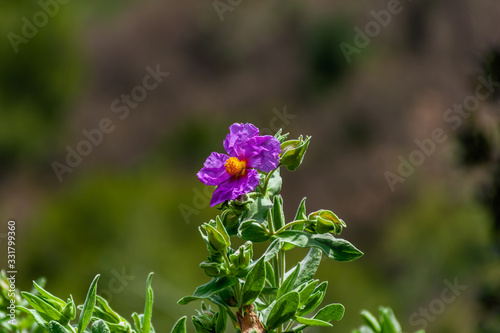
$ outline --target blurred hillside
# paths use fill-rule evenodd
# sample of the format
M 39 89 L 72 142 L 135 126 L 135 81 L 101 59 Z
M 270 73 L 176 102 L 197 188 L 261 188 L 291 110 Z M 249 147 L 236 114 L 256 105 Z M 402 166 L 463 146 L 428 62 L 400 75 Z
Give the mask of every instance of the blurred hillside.
M 209 195 L 195 175 L 211 151 L 220 151 L 230 123 L 250 121 L 269 135 L 281 127 L 293 137 L 303 134 L 313 137 L 303 165 L 294 173 L 283 171 L 285 208 L 290 220 L 304 195 L 310 212 L 321 208 L 332 209 L 349 224 L 343 235 L 366 254 L 354 263 L 323 262 L 318 278 L 330 281 L 328 300 L 346 305 L 346 317 L 335 326 L 338 332 L 347 332 L 361 324 L 359 310 L 374 310 L 380 305 L 392 306 L 406 331 L 415 331 L 425 323 L 427 332 L 500 332 L 500 189 L 499 83 L 500 79 L 500 4 L 496 1 L 434 0 L 404 1 L 392 8 L 394 1 L 300 1 L 257 3 L 241 1 L 238 6 L 220 7 L 221 1 L 193 3 L 182 1 L 71 2 L 45 7 L 36 2 L 7 0 L 0 4 L 2 40 L 0 51 L 0 221 L 17 220 L 18 286 L 25 291 L 37 276 L 47 276 L 49 290 L 64 298 L 71 293 L 80 304 L 93 276 L 101 272 L 100 290 L 123 315 L 142 309 L 146 273 L 154 271 L 155 308 L 154 322 L 158 332 L 166 332 L 181 314 L 194 314 L 194 307 L 176 305 L 177 300 L 208 279 L 198 265 L 207 255 L 197 227 L 217 213 L 207 205 Z M 423 322 L 420 308 L 428 308 L 454 280 L 467 287 L 455 300 Z M 477 97 L 477 91 L 488 96 L 470 111 L 452 111 Z M 400 172 L 402 160 L 419 162 L 404 175 Z M 348 44 L 352 51 L 347 57 L 341 46 Z M 387 173 L 400 177 L 392 185 Z M 415 141 L 427 143 L 428 154 L 423 149 Z

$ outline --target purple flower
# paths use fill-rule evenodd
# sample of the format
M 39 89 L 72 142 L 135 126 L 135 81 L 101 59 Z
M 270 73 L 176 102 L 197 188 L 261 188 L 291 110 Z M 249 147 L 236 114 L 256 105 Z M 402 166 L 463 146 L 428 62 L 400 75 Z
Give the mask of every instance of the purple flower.
M 217 186 L 213 194 L 210 205 L 213 206 L 226 201 L 236 199 L 242 195 L 252 191 L 256 188 L 259 183 L 259 175 L 257 170 L 264 172 L 268 172 L 276 169 L 279 163 L 279 155 L 281 151 L 280 143 L 275 137 L 268 135 L 258 137 L 259 131 L 254 125 L 249 123 L 245 124 L 236 123 L 230 126 L 230 132 L 226 137 L 223 144 L 228 155 L 214 152 L 205 161 L 204 166 L 197 174 L 200 181 L 206 185 Z

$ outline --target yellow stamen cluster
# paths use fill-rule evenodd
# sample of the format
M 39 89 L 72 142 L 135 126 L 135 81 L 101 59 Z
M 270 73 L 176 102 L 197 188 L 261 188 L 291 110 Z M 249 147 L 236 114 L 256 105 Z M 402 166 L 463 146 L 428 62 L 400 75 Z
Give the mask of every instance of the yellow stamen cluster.
M 236 157 L 231 157 L 226 161 L 225 166 L 226 172 L 232 176 L 241 176 L 245 174 L 246 162 L 245 160 L 240 160 Z

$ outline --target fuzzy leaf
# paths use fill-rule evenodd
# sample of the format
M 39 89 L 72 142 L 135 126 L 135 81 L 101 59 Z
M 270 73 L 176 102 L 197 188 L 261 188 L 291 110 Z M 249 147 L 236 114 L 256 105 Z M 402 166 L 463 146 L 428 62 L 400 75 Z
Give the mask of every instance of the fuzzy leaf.
M 174 326 L 171 331 L 171 333 L 186 333 L 186 315 L 178 320 Z
M 300 262 L 300 270 L 298 274 L 297 278 L 292 288 L 293 289 L 307 281 L 312 280 L 320 264 L 322 256 L 322 251 L 316 247 L 312 247 L 309 251 L 305 258 Z
M 153 273 L 150 273 L 147 280 L 146 295 L 146 301 L 144 313 L 143 329 L 143 333 L 149 333 L 151 329 L 151 324 L 152 312 L 154 295 L 153 294 L 153 290 L 151 286 L 152 281 Z
M 92 333 L 110 333 L 110 330 L 106 324 L 103 320 L 99 319 L 93 323 L 91 327 L 92 331 Z
M 59 323 L 56 321 L 51 321 L 48 326 L 48 329 L 49 333 L 71 333 L 71 332 Z
M 95 304 L 96 304 L 96 295 L 97 283 L 101 275 L 97 275 L 92 282 L 87 295 L 86 300 L 84 304 L 82 312 L 81 312 L 77 330 L 77 333 L 82 333 L 88 325 L 91 319 Z
M 338 261 L 352 261 L 360 257 L 364 254 L 360 251 L 349 242 L 343 239 L 337 238 L 330 234 L 313 234 L 301 231 L 287 230 L 279 234 L 274 236 L 282 240 L 282 241 L 290 243 L 299 247 L 306 248 L 315 247 L 321 249 L 330 259 Z
M 272 307 L 265 323 L 268 331 L 276 328 L 282 324 L 293 318 L 297 311 L 299 303 L 299 294 L 296 292 L 291 292 L 284 295 L 276 301 L 271 305 Z
M 242 296 L 241 305 L 247 305 L 253 303 L 259 295 L 263 289 L 265 284 L 266 274 L 265 264 L 264 257 L 258 261 L 250 271 L 247 276 L 245 283 L 242 290 Z
M 328 322 L 317 319 L 313 319 L 309 318 L 296 316 L 295 318 L 294 316 L 294 321 L 299 322 L 297 323 L 303 324 L 309 326 L 320 326 L 331 327 L 333 326 L 329 323 Z
M 315 316 L 312 318 L 316 319 L 321 320 L 328 322 L 332 321 L 333 320 L 337 321 L 341 320 L 344 314 L 345 310 L 344 306 L 343 305 L 338 303 L 333 303 L 335 304 L 330 304 L 326 306 L 319 310 Z
M 266 231 L 262 224 L 254 220 L 248 220 L 241 223 L 238 229 L 238 235 L 245 240 L 250 241 L 255 243 L 259 243 L 264 242 L 270 239 L 270 235 Z
M 195 291 L 192 296 L 188 296 L 181 298 L 178 302 L 178 304 L 183 305 L 187 304 L 193 301 L 200 299 L 205 299 L 235 284 L 237 278 L 231 277 L 223 277 L 219 278 L 215 278 L 205 284 L 198 287 Z

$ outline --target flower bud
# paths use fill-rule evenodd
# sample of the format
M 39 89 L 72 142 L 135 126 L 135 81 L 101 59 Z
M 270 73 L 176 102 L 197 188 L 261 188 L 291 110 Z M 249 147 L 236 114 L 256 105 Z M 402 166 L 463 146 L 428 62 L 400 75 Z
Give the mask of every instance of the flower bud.
M 224 276 L 228 274 L 228 270 L 227 269 L 223 263 L 209 262 L 205 261 L 201 263 L 200 263 L 199 267 L 203 269 L 208 277 L 219 277 Z
M 286 166 L 290 171 L 294 171 L 299 167 L 303 160 L 305 154 L 309 145 L 311 137 L 307 136 L 305 141 L 301 135 L 297 140 L 290 140 L 286 141 L 281 144 L 280 164 Z
M 321 210 L 309 214 L 308 219 L 312 223 L 307 225 L 306 228 L 307 231 L 313 232 L 321 234 L 329 232 L 339 236 L 342 230 L 346 225 L 344 221 L 336 216 L 332 211 L 326 210 Z
M 68 322 L 76 318 L 76 308 L 74 302 L 72 298 L 70 298 L 65 306 L 62 311 L 62 315 L 68 320 Z
M 248 241 L 245 244 L 240 246 L 237 251 L 236 251 L 228 257 L 230 261 L 233 266 L 231 270 L 236 271 L 239 269 L 243 269 L 247 268 L 250 263 L 251 259 L 253 255 L 252 243 Z
M 226 253 L 229 246 L 230 246 L 229 237 L 225 232 L 224 225 L 223 227 L 219 218 L 217 223 L 204 223 L 199 229 L 201 234 L 207 245 L 207 249 L 211 254 L 216 253 Z M 206 232 L 206 236 L 203 232 L 201 228 L 203 228 Z M 221 230 L 221 228 L 224 229 L 224 231 Z

